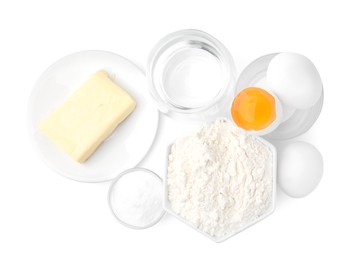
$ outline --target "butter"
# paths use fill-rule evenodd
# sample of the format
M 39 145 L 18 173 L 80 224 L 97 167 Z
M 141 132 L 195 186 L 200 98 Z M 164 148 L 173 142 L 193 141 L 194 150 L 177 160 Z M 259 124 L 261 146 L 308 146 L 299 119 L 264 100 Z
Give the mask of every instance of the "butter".
M 116 127 L 130 115 L 136 106 L 135 100 L 124 90 L 110 79 L 105 71 L 100 71 L 95 73 L 71 96 L 62 104 L 52 112 L 49 115 L 45 120 L 40 123 L 39 128 L 43 134 L 75 160 L 81 163 L 87 160 L 104 140 L 113 132 Z

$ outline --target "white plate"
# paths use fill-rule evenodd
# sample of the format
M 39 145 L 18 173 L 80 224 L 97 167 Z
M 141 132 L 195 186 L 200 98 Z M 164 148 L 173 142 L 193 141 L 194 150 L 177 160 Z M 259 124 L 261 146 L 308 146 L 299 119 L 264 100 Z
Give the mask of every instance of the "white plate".
M 159 114 L 149 97 L 146 77 L 143 71 L 134 64 L 126 59 L 113 53 L 102 51 L 83 51 L 64 57 L 48 68 L 38 80 L 31 94 L 28 109 L 29 129 L 31 138 L 37 150 L 47 165 L 60 174 L 71 179 L 84 182 L 99 182 L 111 180 L 127 169 L 135 167 L 145 156 L 152 144 L 158 127 Z M 115 76 L 115 81 L 127 91 L 138 102 L 135 110 L 94 153 L 84 164 L 77 163 L 57 147 L 38 130 L 38 124 L 56 107 L 77 89 L 90 75 L 99 70 L 106 70 L 111 77 Z

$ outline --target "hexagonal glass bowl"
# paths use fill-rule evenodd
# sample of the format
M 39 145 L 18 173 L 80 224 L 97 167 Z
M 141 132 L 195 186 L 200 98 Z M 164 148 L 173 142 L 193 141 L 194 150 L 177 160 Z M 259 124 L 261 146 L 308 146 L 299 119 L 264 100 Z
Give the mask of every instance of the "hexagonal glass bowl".
M 166 212 L 167 212 L 179 220 L 192 228 L 215 242 L 219 243 L 224 241 L 232 237 L 255 224 L 260 221 L 267 217 L 273 213 L 275 208 L 276 194 L 276 183 L 277 161 L 277 155 L 276 148 L 270 143 L 264 139 L 257 136 L 252 136 L 261 142 L 268 147 L 271 152 L 272 156 L 272 161 L 271 165 L 272 169 L 271 171 L 272 177 L 272 187 L 271 202 L 270 206 L 266 211 L 266 212 L 253 221 L 243 226 L 231 233 L 221 237 L 215 237 L 208 234 L 199 229 L 193 224 L 188 221 L 175 212 L 172 208 L 169 200 L 168 191 L 168 174 L 166 173 L 164 184 L 164 208 Z M 167 154 L 169 155 L 171 151 L 172 143 L 168 148 Z

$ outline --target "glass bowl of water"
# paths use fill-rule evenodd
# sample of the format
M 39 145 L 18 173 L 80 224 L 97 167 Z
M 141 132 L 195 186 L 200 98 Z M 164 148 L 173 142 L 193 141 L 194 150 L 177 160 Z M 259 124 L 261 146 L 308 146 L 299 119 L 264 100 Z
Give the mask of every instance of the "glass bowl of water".
M 212 36 L 204 32 L 197 30 L 182 30 L 170 34 L 166 36 L 158 42 L 151 52 L 148 60 L 147 69 L 147 76 L 151 94 L 161 112 L 172 117 L 181 117 L 198 120 L 209 121 L 228 112 L 229 104 L 235 93 L 235 79 L 236 75 L 234 63 L 231 55 L 224 45 Z

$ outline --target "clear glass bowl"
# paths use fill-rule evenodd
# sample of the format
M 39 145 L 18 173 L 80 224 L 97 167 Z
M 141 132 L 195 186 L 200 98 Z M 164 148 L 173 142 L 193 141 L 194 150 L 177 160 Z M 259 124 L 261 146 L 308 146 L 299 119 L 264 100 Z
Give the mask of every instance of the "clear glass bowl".
M 282 122 L 274 131 L 264 136 L 265 138 L 273 140 L 284 140 L 293 138 L 298 136 L 304 133 L 309 130 L 318 118 L 321 112 L 323 106 L 324 96 L 323 91 L 321 96 L 317 103 L 312 107 L 307 109 L 301 110 L 297 110 L 293 111 L 291 116 L 287 120 Z M 264 88 L 268 89 L 268 85 L 266 81 L 266 75 L 267 69 L 271 61 L 278 53 L 273 53 L 261 57 L 250 63 L 244 70 L 240 75 L 237 81 L 236 90 L 237 93 L 246 88 L 252 86 Z M 284 109 L 283 113 L 287 112 Z
M 162 185 L 163 181 L 157 174 L 147 169 L 143 168 L 132 168 L 125 171 L 118 176 L 111 185 L 108 194 L 108 202 L 112 213 L 119 222 L 127 227 L 134 229 L 145 229 L 150 227 L 158 223 L 165 214 L 161 200 L 160 203 L 160 208 L 157 213 L 148 223 L 143 225 L 131 223 L 124 219 L 125 214 L 129 220 L 131 212 L 125 212 L 124 205 L 120 199 L 119 195 L 126 196 L 121 192 L 125 192 L 125 185 L 123 182 L 124 178 L 129 176 L 134 175 L 133 177 L 137 177 L 148 176 L 148 183 L 149 185 L 157 183 L 160 183 L 160 189 L 162 189 Z M 139 192 L 148 188 L 143 186 L 141 188 L 139 184 L 137 184 L 134 179 L 133 187 L 127 187 L 128 189 L 132 188 L 133 192 Z M 146 214 L 149 208 L 145 208 L 145 212 L 140 212 L 141 208 L 137 210 L 137 214 Z M 140 199 L 145 199 L 145 197 L 140 197 Z M 153 210 L 157 210 L 159 208 L 153 208 Z M 162 200 L 161 195 L 160 198 Z M 138 206 L 137 204 L 134 205 Z M 155 207 L 155 205 L 152 206 Z
M 183 30 L 169 34 L 158 42 L 151 52 L 148 60 L 147 69 L 147 76 L 149 83 L 150 92 L 160 111 L 169 116 L 174 117 L 186 117 L 189 119 L 204 120 L 208 121 L 227 107 L 235 92 L 235 67 L 232 57 L 226 48 L 216 39 L 210 35 L 204 32 L 196 30 Z

